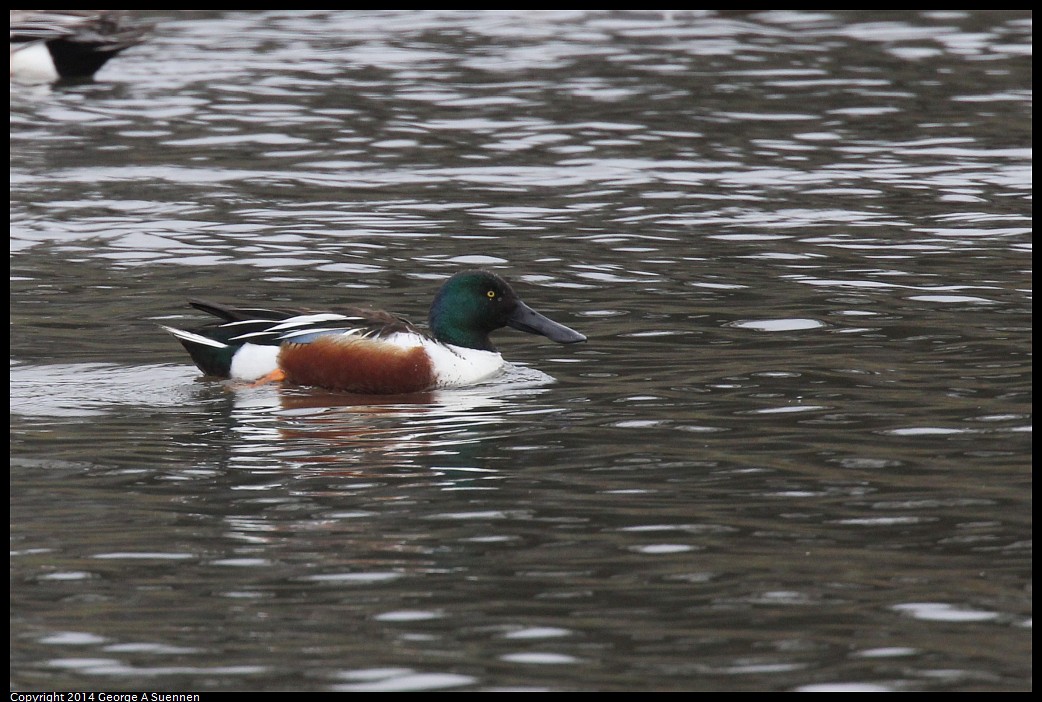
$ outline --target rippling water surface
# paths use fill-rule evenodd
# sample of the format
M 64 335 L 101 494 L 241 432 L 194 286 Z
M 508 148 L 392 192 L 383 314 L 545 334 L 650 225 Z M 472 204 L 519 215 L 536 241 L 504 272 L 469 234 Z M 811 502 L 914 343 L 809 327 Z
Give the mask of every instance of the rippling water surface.
M 107 65 L 91 83 L 11 89 L 11 684 L 13 689 L 598 690 L 1027 690 L 1031 688 L 1031 12 L 713 12 L 255 11 L 146 13 L 156 35 Z M 563 347 L 505 329 L 495 337 L 513 367 L 475 389 L 372 399 L 291 387 L 235 389 L 202 378 L 157 324 L 191 324 L 186 296 L 301 305 L 370 304 L 421 319 L 440 280 L 463 267 L 489 267 L 509 277 L 530 305 L 590 336 L 587 345 Z

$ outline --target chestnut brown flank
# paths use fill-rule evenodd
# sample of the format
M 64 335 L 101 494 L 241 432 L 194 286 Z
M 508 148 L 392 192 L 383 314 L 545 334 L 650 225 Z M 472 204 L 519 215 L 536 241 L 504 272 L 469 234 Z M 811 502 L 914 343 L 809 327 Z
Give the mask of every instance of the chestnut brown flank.
M 378 340 L 330 336 L 305 344 L 284 343 L 277 361 L 291 383 L 362 393 L 382 394 L 415 392 L 432 388 L 435 380 L 430 360 L 421 347 L 406 349 Z

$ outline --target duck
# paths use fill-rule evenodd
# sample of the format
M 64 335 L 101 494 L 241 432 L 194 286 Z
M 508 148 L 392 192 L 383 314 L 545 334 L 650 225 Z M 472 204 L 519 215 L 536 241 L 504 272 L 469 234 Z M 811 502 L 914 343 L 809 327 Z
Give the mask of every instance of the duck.
M 248 382 L 252 385 L 280 382 L 362 394 L 405 394 L 473 385 L 492 377 L 507 363 L 489 338 L 491 332 L 507 327 L 548 338 L 560 344 L 585 342 L 588 337 L 539 313 L 522 301 L 506 279 L 488 270 L 464 270 L 452 276 L 440 286 L 430 307 L 426 332 L 404 318 L 381 310 L 347 307 L 339 312 L 314 312 L 305 310 L 238 307 L 192 298 L 188 304 L 219 319 L 193 331 L 159 325 L 181 343 L 197 367 L 207 376 Z
M 144 41 L 151 27 L 132 23 L 126 11 L 109 10 L 10 10 L 11 80 L 23 83 L 48 83 L 63 79 L 90 78 L 110 59 L 119 53 Z

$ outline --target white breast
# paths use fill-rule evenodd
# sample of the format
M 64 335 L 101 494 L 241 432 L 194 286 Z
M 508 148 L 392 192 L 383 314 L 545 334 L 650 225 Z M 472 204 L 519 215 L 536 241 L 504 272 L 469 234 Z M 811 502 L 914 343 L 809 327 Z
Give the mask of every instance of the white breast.
M 505 362 L 500 353 L 466 348 L 449 344 L 442 344 L 420 335 L 408 333 L 398 333 L 387 337 L 386 341 L 406 348 L 418 346 L 422 346 L 431 359 L 436 377 L 436 388 L 449 388 L 471 385 L 494 375 L 503 367 Z

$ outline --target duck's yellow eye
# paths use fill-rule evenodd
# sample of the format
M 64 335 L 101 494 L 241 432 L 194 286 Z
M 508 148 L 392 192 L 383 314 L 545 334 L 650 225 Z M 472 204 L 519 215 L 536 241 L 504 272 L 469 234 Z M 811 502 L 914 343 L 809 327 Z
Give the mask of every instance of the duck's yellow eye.
M 494 299 L 496 298 L 496 294 L 495 290 L 488 290 L 486 294 L 489 299 Z

